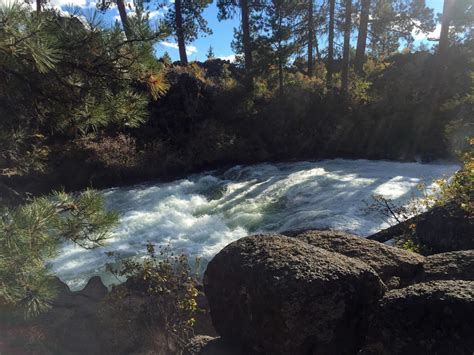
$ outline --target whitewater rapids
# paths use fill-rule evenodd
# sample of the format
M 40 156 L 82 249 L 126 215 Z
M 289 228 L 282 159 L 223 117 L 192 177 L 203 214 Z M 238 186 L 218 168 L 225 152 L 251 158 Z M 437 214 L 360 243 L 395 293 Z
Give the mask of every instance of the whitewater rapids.
M 337 159 L 312 162 L 301 162 L 244 166 L 236 166 L 225 171 L 215 171 L 193 175 L 187 178 L 168 183 L 147 183 L 124 188 L 112 188 L 102 192 L 108 207 L 117 211 L 120 216 L 120 223 L 105 246 L 92 250 L 85 250 L 71 243 L 65 243 L 58 256 L 50 262 L 51 270 L 74 289 L 80 288 L 92 275 L 100 275 L 107 285 L 115 280 L 105 272 L 105 264 L 117 265 L 122 258 L 145 255 L 147 242 L 157 245 L 168 245 L 175 251 L 201 257 L 204 263 L 230 242 L 247 235 L 259 232 L 278 232 L 291 230 L 331 228 L 366 236 L 388 226 L 378 213 L 367 209 L 367 203 L 371 204 L 373 195 L 381 195 L 399 204 L 405 204 L 414 196 L 420 195 L 416 185 L 423 183 L 434 188 L 433 179 L 450 177 L 459 167 L 453 164 L 429 164 Z M 116 253 L 113 257 L 108 256 L 109 252 Z

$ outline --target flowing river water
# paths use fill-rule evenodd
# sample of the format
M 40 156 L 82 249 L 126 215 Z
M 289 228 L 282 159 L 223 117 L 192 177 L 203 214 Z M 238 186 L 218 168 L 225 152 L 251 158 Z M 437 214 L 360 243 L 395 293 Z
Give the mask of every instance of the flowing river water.
M 120 216 L 120 223 L 105 246 L 92 250 L 85 250 L 70 243 L 64 244 L 59 254 L 51 263 L 51 270 L 74 289 L 80 288 L 89 277 L 99 274 L 107 285 L 115 280 L 105 272 L 105 265 L 119 263 L 122 258 L 145 255 L 147 242 L 170 247 L 174 252 L 182 252 L 202 258 L 204 263 L 230 242 L 247 235 L 262 232 L 276 232 L 314 228 L 329 228 L 351 232 L 362 236 L 366 236 L 388 226 L 377 212 L 367 209 L 374 195 L 380 195 L 393 201 L 398 205 L 405 204 L 419 193 L 417 185 L 422 182 L 434 187 L 433 179 L 449 177 L 459 168 L 456 164 L 428 164 L 379 161 L 335 159 L 311 162 L 299 162 L 245 166 L 236 166 L 225 171 L 215 171 L 193 175 L 187 178 L 167 183 L 149 183 L 126 187 L 108 189 L 103 191 L 108 207 L 117 211 Z M 107 255 L 114 251 L 113 257 Z

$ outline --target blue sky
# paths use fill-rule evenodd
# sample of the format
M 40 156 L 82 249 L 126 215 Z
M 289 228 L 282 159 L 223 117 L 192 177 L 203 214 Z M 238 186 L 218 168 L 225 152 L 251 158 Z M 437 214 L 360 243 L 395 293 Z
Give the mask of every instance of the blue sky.
M 201 37 L 187 47 L 188 57 L 189 60 L 204 60 L 209 46 L 212 45 L 216 57 L 228 58 L 232 58 L 233 54 L 231 47 L 231 43 L 233 39 L 233 28 L 239 26 L 239 20 L 238 13 L 236 18 L 219 22 L 217 18 L 217 7 L 214 1 L 209 7 L 205 9 L 203 15 L 208 22 L 209 27 L 213 30 L 213 34 Z M 81 8 L 86 16 L 94 10 L 95 6 L 95 0 L 50 0 L 52 5 L 63 10 L 71 10 L 71 5 Z M 177 60 L 179 57 L 177 47 L 173 39 L 171 38 L 159 44 L 156 49 L 158 56 L 161 56 L 165 51 L 169 53 L 173 60 Z M 118 12 L 116 8 L 112 8 L 103 15 L 104 24 L 112 24 L 118 16 Z M 427 5 L 434 9 L 435 14 L 442 12 L 443 0 L 426 0 Z M 440 24 L 438 24 L 437 29 L 432 33 L 427 36 L 423 34 L 415 34 L 416 43 L 420 43 L 426 39 L 426 37 L 435 38 L 439 35 Z M 157 21 L 163 13 L 154 9 L 150 8 L 152 21 Z M 133 13 L 133 9 L 129 9 L 129 13 Z M 170 0 L 170 6 L 172 6 L 172 0 Z

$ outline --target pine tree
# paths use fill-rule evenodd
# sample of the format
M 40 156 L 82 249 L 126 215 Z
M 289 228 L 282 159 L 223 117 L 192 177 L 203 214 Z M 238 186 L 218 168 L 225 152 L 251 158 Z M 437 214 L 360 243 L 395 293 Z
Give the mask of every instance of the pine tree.
M 207 60 L 211 60 L 215 59 L 215 55 L 213 50 L 212 45 L 210 45 L 206 55 Z
M 433 10 L 426 6 L 425 0 L 380 0 L 375 2 L 371 10 L 370 31 L 370 46 L 372 51 L 375 56 L 384 57 L 388 56 L 398 51 L 401 41 L 405 41 L 410 46 L 413 41 L 413 33 L 419 31 L 424 33 L 428 33 L 434 30 L 435 26 L 433 14 Z
M 365 54 L 367 38 L 368 30 L 369 16 L 370 12 L 371 0 L 361 0 L 361 7 L 359 19 L 358 36 L 357 40 L 357 44 L 354 62 L 354 68 L 357 73 L 360 74 L 362 73 L 365 59 Z
M 333 69 L 334 63 L 333 65 L 334 59 L 334 37 L 335 15 L 335 0 L 329 0 L 329 14 L 328 37 L 328 46 L 327 63 L 326 67 L 327 71 L 326 81 L 328 89 L 332 87 L 332 80 L 334 68 Z
M 52 278 L 46 266 L 46 261 L 55 255 L 61 243 L 67 240 L 89 249 L 97 247 L 105 242 L 117 220 L 117 214 L 106 211 L 102 197 L 92 190 L 87 190 L 75 196 L 64 193 L 55 193 L 48 197 L 40 197 L 17 207 L 11 208 L 3 207 L 0 211 L 0 305 L 10 307 L 22 311 L 25 317 L 33 317 L 47 310 L 55 294 Z
M 351 26 L 352 4 L 352 0 L 345 0 L 344 17 L 344 32 L 343 55 L 342 65 L 341 82 L 341 89 L 345 96 L 348 92 L 348 78 L 349 70 L 350 40 Z
M 313 0 L 307 0 L 308 5 L 307 10 L 307 15 L 308 37 L 308 47 L 307 52 L 308 60 L 307 58 L 308 64 L 308 76 L 311 77 L 313 76 L 313 69 L 314 65 L 313 58 L 313 44 L 315 40 L 314 27 L 314 17 Z
M 233 17 L 237 15 L 237 9 L 240 9 L 241 23 L 240 29 L 241 33 L 240 38 L 244 56 L 244 63 L 248 86 L 252 84 L 253 55 L 252 51 L 254 46 L 252 42 L 251 19 L 252 10 L 259 5 L 257 0 L 217 0 L 217 5 L 219 9 L 218 16 L 219 20 L 225 20 Z
M 296 38 L 293 35 L 294 22 L 299 17 L 299 2 L 290 0 L 271 0 L 265 9 L 265 28 L 269 30 L 265 37 L 272 48 L 273 52 L 274 62 L 278 69 L 279 96 L 283 98 L 284 90 L 284 70 L 290 58 L 296 51 L 299 45 Z
M 133 37 L 133 33 L 128 19 L 124 0 L 101 0 L 101 2 L 97 2 L 97 6 L 100 11 L 104 11 L 108 10 L 114 3 L 116 5 L 119 13 L 120 18 L 126 38 L 130 41 Z
M 172 59 L 168 52 L 164 52 L 164 53 L 161 59 L 162 59 L 166 66 L 167 65 L 171 65 L 172 63 Z
M 457 33 L 461 35 L 457 39 L 458 41 L 467 40 L 474 40 L 474 4 L 469 0 L 444 0 L 443 7 L 443 12 L 441 15 L 441 28 L 438 46 L 438 58 L 443 62 L 449 47 L 449 41 L 455 39 L 455 34 Z
M 211 0 L 177 0 L 167 13 L 165 19 L 165 23 L 168 28 L 177 41 L 181 64 L 186 66 L 188 62 L 186 50 L 186 44 L 193 42 L 198 37 L 200 33 L 207 34 L 212 34 L 211 29 L 207 26 L 207 22 L 202 15 L 202 13 L 207 6 L 213 1 Z

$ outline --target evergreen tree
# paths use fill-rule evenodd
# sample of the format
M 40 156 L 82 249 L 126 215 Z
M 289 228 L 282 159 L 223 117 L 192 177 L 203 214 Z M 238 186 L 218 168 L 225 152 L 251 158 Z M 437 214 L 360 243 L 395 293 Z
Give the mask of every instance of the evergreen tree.
M 316 9 L 314 0 L 299 0 L 294 3 L 299 3 L 297 11 L 300 12 L 293 28 L 293 35 L 297 37 L 298 43 L 301 49 L 306 48 L 307 64 L 307 72 L 308 76 L 312 77 L 314 73 L 314 65 L 315 61 L 314 54 L 315 51 L 317 60 L 321 60 L 317 37 L 318 32 L 324 19 L 320 14 L 321 6 L 317 11 Z
M 435 26 L 432 9 L 427 7 L 424 0 L 380 0 L 375 2 L 371 12 L 370 29 L 370 44 L 372 52 L 377 56 L 385 57 L 398 51 L 401 41 L 405 41 L 410 46 L 413 41 L 413 33 L 419 31 L 426 33 L 434 30 Z
M 314 17 L 313 0 L 308 0 L 307 18 L 308 28 L 308 48 L 307 52 L 308 58 L 308 76 L 312 77 L 313 75 L 313 68 L 314 64 L 313 59 L 313 43 L 315 39 L 314 28 Z
M 172 63 L 172 59 L 168 52 L 164 52 L 163 56 L 161 57 L 163 58 L 161 58 L 165 65 L 171 65 Z
M 187 65 L 188 62 L 186 50 L 186 44 L 190 43 L 197 39 L 200 33 L 206 34 L 210 34 L 212 33 L 211 29 L 207 26 L 207 22 L 202 15 L 202 13 L 207 6 L 213 1 L 211 0 L 188 0 L 184 1 L 180 0 L 176 0 L 173 7 L 170 8 L 165 17 L 165 23 L 175 38 L 178 44 L 180 59 L 182 65 Z
M 473 40 L 474 38 L 474 2 L 467 0 L 445 0 L 443 6 L 443 12 L 441 16 L 441 29 L 438 47 L 438 57 L 443 61 L 449 47 L 449 43 L 450 39 L 457 42 Z M 456 34 L 461 35 L 456 39 Z
M 242 49 L 244 56 L 244 63 L 248 84 L 252 84 L 253 53 L 252 52 L 254 48 L 253 39 L 254 33 L 252 33 L 252 26 L 251 22 L 252 12 L 263 7 L 263 4 L 261 0 L 217 0 L 217 5 L 219 9 L 218 18 L 221 20 L 232 18 L 237 15 L 237 9 L 240 10 L 241 21 L 239 41 L 241 42 L 237 47 Z
M 60 133 L 68 137 L 97 132 L 108 127 L 116 127 L 120 129 L 137 126 L 144 120 L 147 110 L 147 96 L 146 91 L 135 89 L 140 85 L 147 87 L 151 95 L 156 98 L 163 94 L 167 87 L 160 65 L 154 57 L 153 43 L 161 38 L 159 34 L 142 32 L 138 26 L 139 17 L 132 23 L 137 25 L 137 34 L 142 33 L 149 38 L 140 41 L 138 37 L 133 47 L 128 46 L 120 29 L 116 27 L 105 30 L 100 29 L 94 19 L 86 25 L 75 16 L 63 17 L 50 10 L 43 12 L 42 16 L 38 17 L 19 6 L 1 8 L 0 13 L 4 25 L 0 29 L 0 71 L 5 80 L 0 83 L 1 102 L 0 111 L 2 117 L 0 128 L 9 131 L 27 130 L 25 135 Z M 16 87 L 16 94 L 12 96 L 11 87 Z M 131 82 L 136 83 L 135 87 L 131 86 Z
M 290 58 L 296 51 L 298 47 L 298 43 L 293 35 L 294 24 L 298 17 L 299 2 L 292 0 L 271 0 L 265 8 L 265 30 L 268 31 L 264 34 L 272 48 L 273 61 L 276 65 L 278 69 L 278 83 L 280 97 L 283 97 L 284 91 L 284 70 Z
M 341 89 L 345 96 L 348 92 L 348 77 L 349 71 L 350 41 L 351 27 L 352 5 L 352 0 L 345 0 L 344 14 L 344 32 L 343 55 L 342 65 L 341 82 Z
M 55 193 L 49 197 L 41 197 L 14 208 L 8 208 L 4 207 L 0 209 L 0 307 L 14 307 L 24 312 L 25 317 L 33 317 L 48 309 L 55 294 L 52 278 L 46 265 L 48 259 L 55 256 L 60 245 L 64 241 L 69 240 L 85 248 L 94 248 L 104 243 L 117 220 L 117 216 L 113 213 L 105 210 L 104 202 L 101 196 L 89 189 L 75 196 L 63 193 Z
M 215 59 L 215 56 L 212 46 L 210 45 L 206 55 L 207 60 L 211 60 Z
M 327 83 L 327 87 L 330 88 L 332 87 L 332 80 L 334 68 L 333 69 L 334 63 L 333 65 L 334 59 L 334 38 L 335 16 L 335 0 L 329 0 L 329 12 L 328 35 L 328 39 L 327 62 L 327 66 L 326 64 L 327 72 L 326 81 Z
M 365 59 L 365 54 L 367 38 L 368 30 L 369 16 L 370 12 L 371 0 L 361 0 L 361 6 L 359 18 L 359 22 L 357 44 L 356 51 L 354 61 L 354 69 L 358 74 L 362 73 Z
M 130 26 L 129 20 L 127 16 L 126 8 L 124 0 L 102 0 L 99 2 L 97 2 L 97 6 L 99 10 L 104 11 L 108 10 L 114 3 L 117 7 L 125 35 L 128 40 L 130 40 L 133 38 L 133 34 L 132 30 Z

